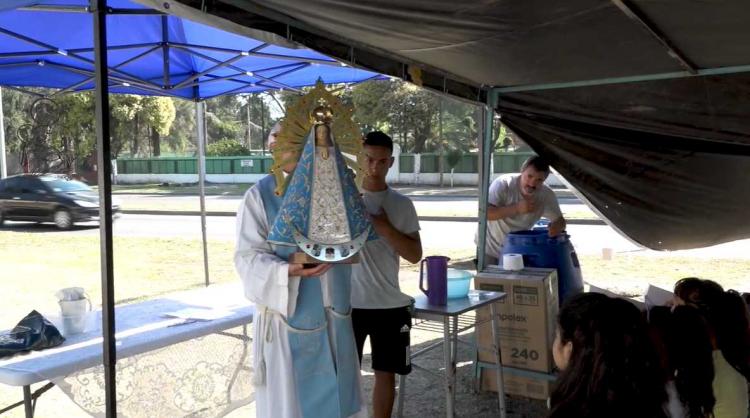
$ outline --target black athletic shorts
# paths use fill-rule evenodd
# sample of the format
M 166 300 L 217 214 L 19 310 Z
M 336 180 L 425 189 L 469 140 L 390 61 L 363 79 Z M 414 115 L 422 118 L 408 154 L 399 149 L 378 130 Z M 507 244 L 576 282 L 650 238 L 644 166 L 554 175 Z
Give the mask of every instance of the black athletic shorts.
M 410 352 L 411 306 L 388 309 L 352 309 L 352 320 L 359 357 L 361 364 L 365 340 L 369 335 L 372 352 L 372 366 L 373 370 L 395 373 L 405 375 L 411 372 Z

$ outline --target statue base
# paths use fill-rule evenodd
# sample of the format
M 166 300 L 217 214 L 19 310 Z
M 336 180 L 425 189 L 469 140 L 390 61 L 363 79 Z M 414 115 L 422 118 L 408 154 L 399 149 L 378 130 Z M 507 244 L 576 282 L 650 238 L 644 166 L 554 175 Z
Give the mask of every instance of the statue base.
M 290 255 L 288 259 L 288 263 L 299 264 L 315 265 L 324 264 L 358 264 L 360 260 L 359 254 L 355 254 L 352 256 L 346 259 L 338 261 L 322 261 L 312 257 L 306 253 L 299 251 L 301 252 L 296 252 Z

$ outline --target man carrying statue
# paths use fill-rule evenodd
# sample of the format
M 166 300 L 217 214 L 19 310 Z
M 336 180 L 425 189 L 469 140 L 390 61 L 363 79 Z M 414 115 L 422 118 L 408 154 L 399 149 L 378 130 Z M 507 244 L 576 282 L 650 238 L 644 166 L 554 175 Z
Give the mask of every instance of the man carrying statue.
M 366 241 L 375 237 L 369 221 L 350 166 L 362 177 L 356 163 L 363 159 L 359 130 L 351 120 L 351 111 L 325 89 L 320 81 L 315 88 L 287 110 L 286 119 L 269 134 L 269 145 L 275 158 L 272 172 L 247 191 L 237 214 L 237 241 L 234 260 L 248 299 L 256 304 L 253 346 L 253 382 L 256 387 L 256 416 L 280 418 L 315 417 L 367 417 L 367 405 L 362 394 L 358 355 L 351 323 L 350 290 L 351 264 L 358 261 L 358 252 Z

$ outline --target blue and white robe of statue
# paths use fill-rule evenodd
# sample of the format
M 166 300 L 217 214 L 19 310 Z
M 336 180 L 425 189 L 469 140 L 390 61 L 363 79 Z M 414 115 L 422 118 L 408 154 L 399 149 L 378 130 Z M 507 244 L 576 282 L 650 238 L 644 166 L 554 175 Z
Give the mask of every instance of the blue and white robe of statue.
M 356 186 L 353 173 L 346 165 L 344 158 L 335 143 L 332 147 L 321 147 L 315 146 L 314 129 L 309 134 L 292 178 L 286 190 L 278 215 L 272 224 L 269 239 L 273 244 L 296 246 L 311 255 L 324 261 L 327 252 L 333 261 L 350 256 L 359 251 L 366 241 L 377 237 L 370 223 L 362 197 Z M 321 156 L 323 151 L 328 151 L 328 159 Z
M 323 276 L 318 278 L 288 277 L 287 256 L 297 248 L 271 244 L 268 239 L 270 227 L 281 205 L 281 199 L 274 194 L 275 182 L 273 176 L 266 176 L 246 193 L 237 216 L 237 243 L 234 259 L 236 268 L 243 282 L 246 297 L 257 305 L 254 321 L 253 358 L 256 405 L 256 416 L 264 418 L 333 417 L 367 417 L 367 407 L 362 394 L 359 366 L 350 317 L 350 265 L 336 265 Z

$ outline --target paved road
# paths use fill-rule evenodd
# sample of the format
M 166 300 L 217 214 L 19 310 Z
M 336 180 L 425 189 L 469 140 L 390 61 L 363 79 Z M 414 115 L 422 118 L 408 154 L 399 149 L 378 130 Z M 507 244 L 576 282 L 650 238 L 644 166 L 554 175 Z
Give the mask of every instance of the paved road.
M 423 217 L 434 217 L 451 216 L 476 218 L 478 205 L 475 197 L 463 195 L 459 196 L 446 195 L 440 196 L 434 196 L 408 195 L 412 200 L 419 215 Z M 198 196 L 174 195 L 159 195 L 121 194 L 114 197 L 114 202 L 126 210 L 192 211 L 197 212 L 200 208 Z M 241 197 L 234 195 L 227 195 L 223 196 L 206 196 L 206 212 L 221 212 L 225 214 L 233 214 L 240 205 Z M 564 213 L 571 214 L 575 217 L 586 216 L 593 218 L 593 214 L 587 206 L 574 197 L 562 197 L 558 199 Z

